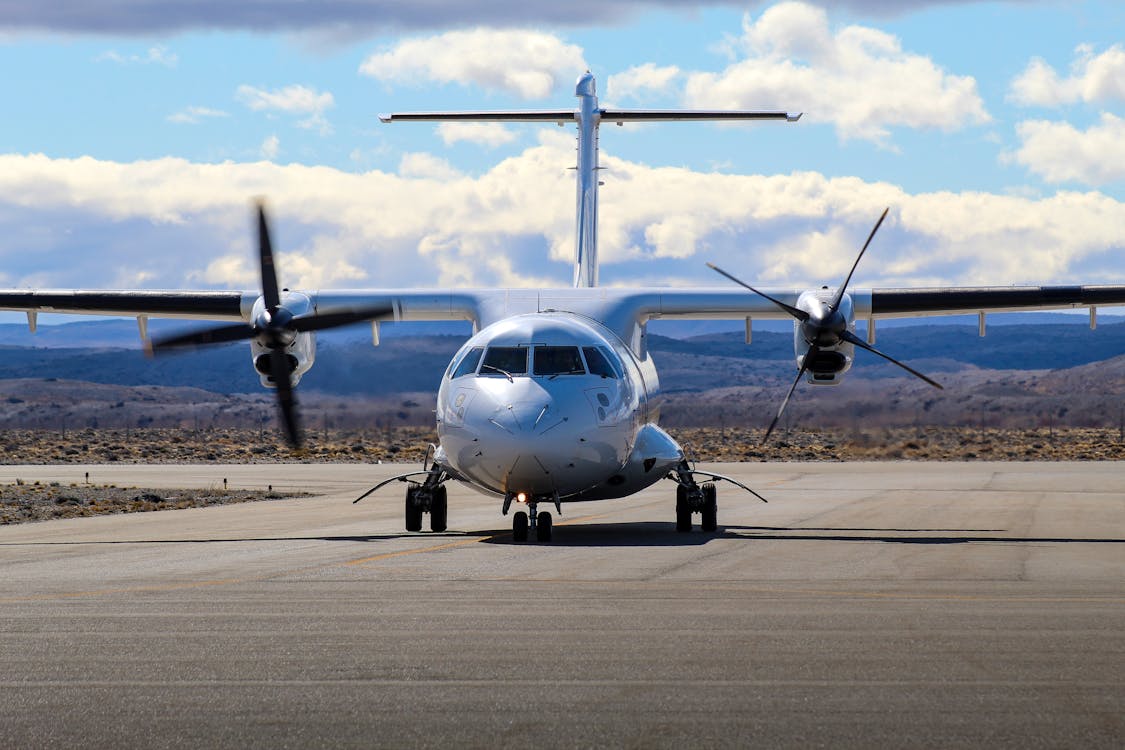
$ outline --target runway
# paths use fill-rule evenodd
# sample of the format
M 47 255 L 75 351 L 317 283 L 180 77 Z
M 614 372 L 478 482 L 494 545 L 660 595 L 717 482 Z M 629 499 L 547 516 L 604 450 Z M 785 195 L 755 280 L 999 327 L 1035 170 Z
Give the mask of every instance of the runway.
M 498 501 L 450 485 L 448 534 L 403 533 L 401 484 L 355 506 L 352 498 L 403 467 L 385 465 L 0 466 L 0 481 L 91 482 L 150 487 L 218 486 L 299 489 L 316 497 L 210 508 L 53 521 L 0 529 L 0 747 L 328 747 L 501 746 L 576 747 L 885 746 L 1121 747 L 1125 739 L 1125 468 L 1117 463 L 901 463 L 713 465 L 766 495 L 769 505 L 720 484 L 718 533 L 676 534 L 670 482 L 625 500 L 564 506 L 551 544 L 514 544 Z

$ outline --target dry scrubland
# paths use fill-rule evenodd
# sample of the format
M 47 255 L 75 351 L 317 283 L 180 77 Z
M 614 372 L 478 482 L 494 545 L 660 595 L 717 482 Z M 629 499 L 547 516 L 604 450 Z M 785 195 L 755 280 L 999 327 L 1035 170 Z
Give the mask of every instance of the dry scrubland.
M 0 484 L 0 525 L 75 517 L 189 508 L 264 500 L 277 500 L 296 496 L 292 493 L 280 494 L 269 491 L 210 489 L 204 490 L 158 490 L 108 485 L 71 484 L 28 482 L 21 481 L 13 484 Z
M 870 429 L 786 429 L 783 424 L 767 444 L 762 443 L 763 429 L 682 427 L 669 429 L 696 461 L 998 460 L 1035 461 L 1125 459 L 1125 438 L 1119 428 L 1016 428 L 893 427 Z M 436 434 L 425 427 L 398 427 L 380 430 L 309 429 L 305 449 L 297 454 L 287 448 L 273 431 L 244 429 L 192 429 L 78 430 L 7 430 L 0 433 L 1 464 L 183 463 L 375 462 L 421 463 Z

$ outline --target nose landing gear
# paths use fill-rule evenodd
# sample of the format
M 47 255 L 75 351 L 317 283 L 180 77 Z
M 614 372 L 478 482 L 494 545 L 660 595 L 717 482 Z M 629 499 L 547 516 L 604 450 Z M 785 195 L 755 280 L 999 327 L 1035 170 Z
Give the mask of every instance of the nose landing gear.
M 530 535 L 533 531 L 537 542 L 548 542 L 552 541 L 553 525 L 553 515 L 547 511 L 537 511 L 538 500 L 532 498 L 526 501 L 528 511 L 518 510 L 513 517 L 513 542 L 527 542 Z M 511 494 L 504 499 L 503 513 L 506 515 L 515 496 Z M 557 510 L 561 513 L 561 503 L 556 497 L 554 501 Z

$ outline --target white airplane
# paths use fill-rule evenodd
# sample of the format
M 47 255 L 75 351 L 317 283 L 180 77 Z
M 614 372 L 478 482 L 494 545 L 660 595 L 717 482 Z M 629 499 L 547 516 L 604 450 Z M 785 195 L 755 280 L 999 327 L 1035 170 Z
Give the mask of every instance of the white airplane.
M 355 502 L 394 480 L 406 482 L 405 524 L 408 531 L 420 531 L 427 512 L 432 532 L 447 528 L 446 482 L 455 480 L 498 498 L 505 516 L 516 502 L 512 534 L 517 541 L 552 539 L 552 517 L 544 503 L 561 513 L 561 503 L 622 498 L 668 478 L 676 484 L 676 530 L 689 532 L 698 513 L 704 532 L 717 529 L 716 481 L 727 480 L 763 499 L 750 489 L 721 475 L 697 470 L 674 439 L 658 426 L 660 383 L 646 344 L 646 324 L 653 319 L 744 319 L 749 339 L 751 319 L 794 319 L 795 379 L 766 435 L 772 431 L 802 377 L 813 385 L 838 385 L 852 365 L 856 346 L 875 353 L 936 387 L 936 382 L 873 347 L 876 320 L 883 318 L 979 313 L 983 336 L 985 312 L 1086 307 L 1093 326 L 1097 306 L 1125 304 L 1125 286 L 1087 286 L 848 290 L 853 270 L 837 288 L 757 290 L 716 267 L 740 288 L 603 288 L 597 286 L 598 136 L 601 123 L 691 120 L 799 120 L 784 112 L 615 110 L 599 107 L 594 78 L 588 71 L 576 82 L 577 110 L 401 113 L 382 116 L 383 122 L 447 120 L 540 122 L 577 125 L 577 246 L 573 288 L 448 290 L 395 288 L 336 291 L 289 291 L 278 286 L 264 211 L 258 208 L 261 291 L 0 290 L 0 309 L 26 311 L 32 331 L 39 312 L 136 316 L 144 339 L 148 317 L 176 317 L 227 321 L 220 327 L 149 342 L 151 352 L 249 339 L 253 364 L 266 387 L 276 388 L 286 435 L 294 446 L 301 444 L 293 388 L 315 362 L 315 331 L 371 319 L 377 344 L 379 321 L 469 320 L 475 333 L 455 355 L 441 379 L 436 410 L 438 440 L 421 469 L 379 484 Z M 856 319 L 867 319 L 867 341 L 855 335 Z M 856 260 L 857 265 L 887 213 L 883 212 Z

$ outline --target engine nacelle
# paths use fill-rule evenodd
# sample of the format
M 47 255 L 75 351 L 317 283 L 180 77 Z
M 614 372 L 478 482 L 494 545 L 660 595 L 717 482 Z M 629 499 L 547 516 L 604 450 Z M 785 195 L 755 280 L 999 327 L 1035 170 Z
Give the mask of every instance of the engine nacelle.
M 299 333 L 293 332 L 292 341 L 282 347 L 291 370 L 291 384 L 296 387 L 301 377 L 314 365 L 316 347 L 315 332 Z M 259 374 L 263 386 L 269 388 L 277 388 L 270 374 L 270 355 L 272 350 L 261 339 L 251 339 L 251 354 L 254 367 Z M 284 312 L 296 317 L 308 314 L 314 308 L 307 295 L 285 290 L 280 293 L 280 302 Z M 259 297 L 252 308 L 251 315 L 253 320 L 261 320 L 265 312 L 264 298 Z
M 830 346 L 820 345 L 814 359 L 810 362 L 805 374 L 806 382 L 813 385 L 837 385 L 843 381 L 844 376 L 854 361 L 854 345 L 844 341 L 838 341 Z M 836 291 L 826 288 L 816 290 L 809 290 L 802 293 L 797 300 L 796 307 L 813 315 L 819 315 L 828 308 Z M 794 319 L 794 350 L 797 369 L 801 368 L 812 342 L 806 340 L 801 322 Z M 847 331 L 855 333 L 855 320 L 853 304 L 850 295 L 845 294 L 840 303 L 839 312 L 847 324 Z

